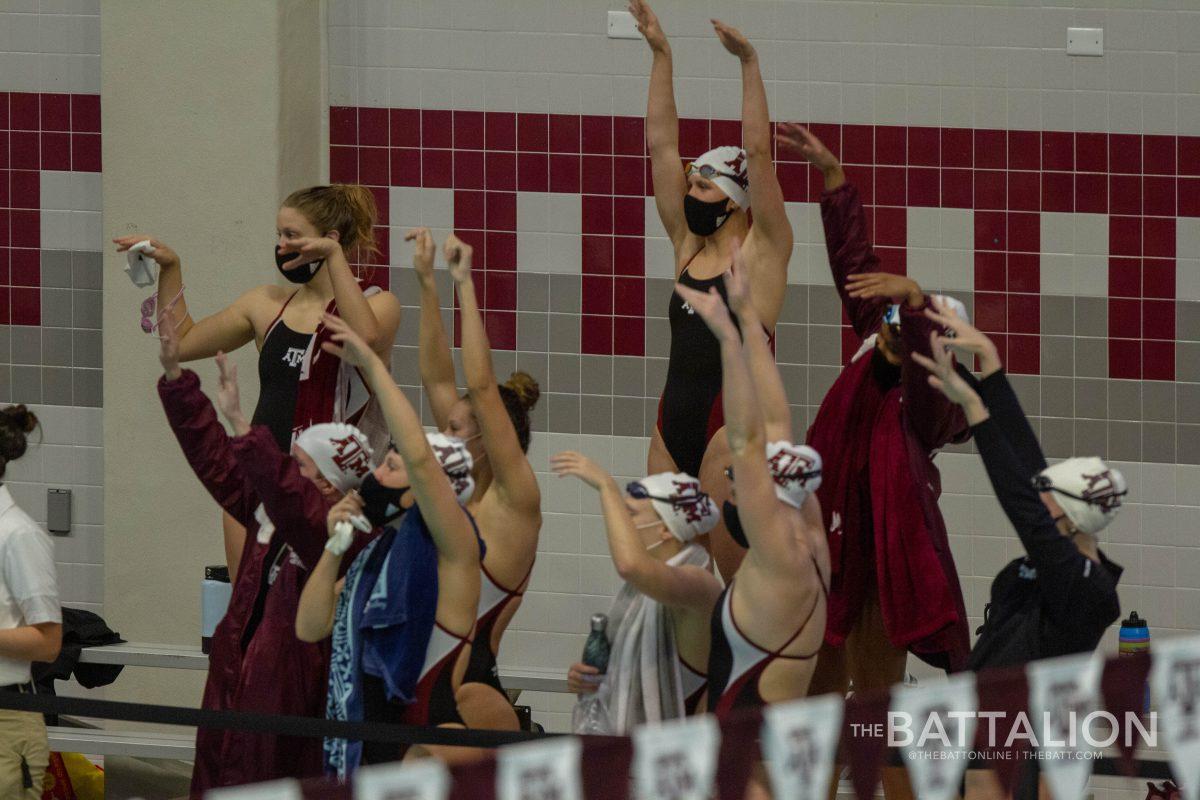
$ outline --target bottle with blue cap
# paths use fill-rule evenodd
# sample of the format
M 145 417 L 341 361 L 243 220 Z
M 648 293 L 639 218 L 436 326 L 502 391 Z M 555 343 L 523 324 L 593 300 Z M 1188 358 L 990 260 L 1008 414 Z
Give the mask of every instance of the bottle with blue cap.
M 1150 635 L 1148 622 L 1140 617 L 1137 612 L 1133 611 L 1128 619 L 1123 620 L 1120 628 L 1118 652 L 1121 657 L 1150 652 Z M 1150 687 L 1147 681 L 1144 690 L 1143 714 L 1150 714 Z

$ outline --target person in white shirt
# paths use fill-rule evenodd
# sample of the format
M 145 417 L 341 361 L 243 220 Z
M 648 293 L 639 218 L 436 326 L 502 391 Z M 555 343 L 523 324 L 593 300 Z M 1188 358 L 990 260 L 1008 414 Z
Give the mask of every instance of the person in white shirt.
M 0 692 L 32 693 L 31 670 L 32 661 L 55 661 L 61 648 L 62 624 L 52 544 L 48 534 L 14 502 L 7 486 L 0 483 Z M 44 721 L 41 714 L 0 709 L 0 797 L 21 800 L 41 800 L 43 776 L 48 765 L 49 751 Z M 21 404 L 0 409 L 0 482 L 8 465 L 25 454 L 28 435 L 39 425 L 36 416 Z

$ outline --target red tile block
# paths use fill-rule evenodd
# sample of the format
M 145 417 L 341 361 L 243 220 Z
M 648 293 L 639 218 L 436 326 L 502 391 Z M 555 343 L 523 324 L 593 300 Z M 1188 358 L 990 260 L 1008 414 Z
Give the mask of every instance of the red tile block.
M 9 121 L 9 93 L 5 92 L 0 92 L 0 131 L 5 131 L 10 128 Z
M 486 230 L 491 231 L 517 231 L 517 222 L 516 197 L 515 192 L 501 192 L 487 191 L 485 195 L 486 217 Z M 491 262 L 489 257 L 489 266 L 494 266 Z
M 836 156 L 840 159 L 843 153 L 842 142 L 842 128 L 841 124 L 813 123 L 806 127 Z
M 973 166 L 977 169 L 995 169 L 1002 170 L 1007 168 L 1007 139 L 1005 131 L 980 129 L 973 132 L 973 143 L 974 161 Z
M 710 121 L 709 132 L 710 146 L 714 148 L 721 146 L 742 146 L 741 120 L 721 120 L 715 119 Z
M 645 200 L 640 197 L 615 197 L 613 201 L 613 230 L 617 235 L 638 236 L 644 235 L 645 219 Z
M 1106 133 L 1096 133 L 1080 132 L 1075 134 L 1076 158 L 1075 169 L 1080 172 L 1108 172 L 1108 138 Z
M 974 203 L 973 190 L 973 174 L 971 169 L 941 169 L 941 186 L 942 206 L 949 208 L 972 208 Z
M 10 94 L 10 110 L 9 121 L 12 130 L 35 131 L 40 130 L 40 95 L 36 93 L 15 92 Z
M 906 185 L 907 193 L 907 205 L 922 207 L 939 207 L 941 202 L 939 169 L 931 168 L 908 168 L 907 173 Z
M 580 153 L 580 128 L 581 120 L 578 115 L 550 114 L 549 119 L 549 148 L 551 153 Z
M 454 152 L 454 189 L 483 189 L 485 185 L 485 175 L 484 154 L 482 150 L 456 150 Z
M 877 246 L 884 247 L 905 247 L 907 243 L 907 209 L 903 207 L 877 206 L 874 213 L 874 241 Z
M 1138 299 L 1118 298 L 1109 298 L 1108 302 L 1109 318 L 1109 335 L 1116 338 L 1131 339 L 1142 339 L 1142 324 L 1141 309 L 1142 301 Z
M 36 132 L 13 131 L 9 134 L 10 166 L 15 169 L 40 169 L 40 135 Z
M 585 315 L 581 316 L 580 328 L 582 353 L 592 355 L 611 355 L 613 351 L 612 343 L 613 321 L 611 316 Z
M 488 190 L 515 191 L 517 187 L 517 155 L 513 152 L 504 152 L 488 151 L 485 155 L 485 185 Z
M 988 332 L 1005 332 L 1007 328 L 1007 295 L 1003 293 L 992 293 L 975 291 L 974 300 L 975 325 L 981 330 Z
M 615 236 L 614 241 L 614 274 L 621 276 L 642 277 L 645 273 L 644 263 L 645 259 L 645 248 L 644 239 L 640 236 L 635 237 Z
M 1008 179 L 1008 206 L 1009 210 L 1030 211 L 1039 211 L 1041 207 L 1041 173 L 1034 171 L 1010 171 L 1007 173 Z
M 93 172 L 98 172 L 102 171 L 101 138 L 100 134 L 71 134 L 71 167 L 72 171 Z
M 880 271 L 898 275 L 907 275 L 907 251 L 904 247 L 880 245 L 876 247 L 877 254 L 880 259 Z
M 1024 253 L 1007 253 L 1007 291 L 1028 294 L 1037 294 L 1040 290 L 1040 256 L 1038 251 Z
M 809 202 L 819 202 L 824 192 L 824 176 L 819 170 L 808 164 L 808 177 L 807 182 L 808 184 Z
M 485 117 L 485 146 L 487 150 L 492 151 L 498 150 L 505 151 L 512 151 L 516 149 L 517 133 L 517 114 L 509 112 L 486 112 Z
M 518 190 L 527 191 L 546 192 L 549 188 L 549 157 L 544 153 L 535 153 L 519 152 L 517 156 L 517 168 Z
M 905 165 L 908 161 L 907 143 L 908 129 L 900 126 L 875 126 L 875 165 Z
M 641 156 L 646 155 L 646 149 L 644 129 L 644 120 L 640 117 L 613 117 L 613 152 L 620 155 Z
M 613 151 L 613 128 L 612 117 L 608 116 L 584 115 L 581 120 L 581 145 L 583 153 L 597 155 L 611 155 Z
M 329 125 L 329 140 L 331 145 L 356 145 L 358 141 L 358 115 L 357 108 L 335 106 L 330 108 Z
M 1039 253 L 1041 249 L 1040 244 L 1040 214 L 1034 213 L 1010 213 L 1006 216 L 1008 249 L 1012 252 L 1031 253 Z
M 13 209 L 10 214 L 11 225 L 10 236 L 10 243 L 12 247 L 40 248 L 40 212 L 35 210 L 21 210 Z
M 582 234 L 596 234 L 611 235 L 613 231 L 613 200 L 612 196 L 590 195 L 583 195 L 581 203 L 582 227 Z
M 645 323 L 642 318 L 619 317 L 614 320 L 613 355 L 638 356 L 644 356 Z
M 390 180 L 389 151 L 388 147 L 358 147 L 359 166 L 358 181 L 364 185 L 373 186 L 388 186 Z
M 453 115 L 451 111 L 445 110 L 421 110 L 421 148 L 443 148 L 448 149 L 454 146 L 454 136 Z
M 1143 325 L 1142 338 L 1149 339 L 1174 340 L 1176 336 L 1175 326 L 1176 304 L 1174 300 L 1153 299 L 1141 300 Z
M 941 132 L 941 166 L 948 167 L 969 168 L 973 166 L 973 131 L 969 129 L 945 128 Z
M 1009 168 L 1015 170 L 1041 170 L 1041 134 L 1037 131 L 1008 131 L 1008 160 Z
M 1133 174 L 1142 174 L 1142 157 L 1143 143 L 1141 135 L 1131 134 L 1115 134 L 1109 134 L 1108 141 L 1108 159 L 1110 171 L 1114 173 Z
M 391 148 L 391 154 L 389 160 L 391 164 L 391 186 L 421 186 L 421 151 L 417 148 Z
M 1138 380 L 1142 379 L 1142 361 L 1141 342 L 1136 340 L 1110 338 L 1108 342 L 1109 356 L 1109 378 L 1118 379 L 1131 379 Z
M 15 287 L 10 290 L 11 304 L 11 324 L 37 326 L 41 324 L 40 315 L 40 288 L 19 288 Z
M 973 207 L 977 209 L 1005 209 L 1007 205 L 1007 188 L 1006 173 L 999 170 L 979 170 L 973 170 L 974 192 Z
M 794 202 L 805 202 L 808 198 L 808 165 L 794 162 L 776 162 L 775 169 L 785 201 Z
M 1195 217 L 1200 216 L 1200 179 L 1194 178 L 1180 178 L 1178 182 L 1178 214 L 1182 216 Z
M 1075 211 L 1079 213 L 1108 213 L 1108 196 L 1107 175 L 1098 173 L 1077 173 L 1075 177 Z
M 1180 175 L 1200 176 L 1200 137 L 1190 136 L 1179 136 L 1178 141 L 1178 170 Z
M 77 133 L 101 133 L 101 108 L 99 95 L 85 95 L 75 94 L 70 96 L 71 100 L 71 131 Z
M 11 207 L 10 200 L 10 171 L 6 169 L 0 169 L 0 209 L 7 209 Z M 0 239 L 0 247 L 7 245 L 7 239 Z
M 12 286 L 23 286 L 36 287 L 40 286 L 40 251 L 32 248 L 15 248 L 10 250 L 10 278 Z
M 9 182 L 11 187 L 10 208 L 33 209 L 40 209 L 40 172 L 32 170 L 14 170 L 9 173 Z
M 1042 135 L 1042 169 L 1047 170 L 1073 171 L 1075 167 L 1075 149 L 1074 132 L 1044 131 Z
M 612 158 L 613 168 L 613 190 L 615 194 L 634 196 L 641 198 L 646 196 L 646 188 L 645 177 L 648 159 L 640 156 L 616 156 Z
M 0 208 L 0 269 L 4 270 L 0 278 L 0 285 L 7 284 L 8 268 L 8 247 L 10 242 L 11 222 L 11 211 L 6 208 Z
M 486 200 L 484 191 L 475 191 L 455 190 L 454 195 L 454 227 L 458 232 L 465 229 L 484 230 L 486 221 Z
M 484 316 L 485 327 L 492 348 L 499 350 L 516 350 L 516 313 L 512 311 L 496 311 L 488 310 Z
M 1171 381 L 1175 380 L 1175 364 L 1176 358 L 1174 341 L 1146 341 L 1142 343 L 1143 363 L 1143 379 Z
M 975 247 L 977 251 L 988 250 L 994 250 L 1003 251 L 1007 250 L 1006 216 L 1003 212 L 989 211 L 977 211 L 974 215 Z
M 517 276 L 515 271 L 495 271 L 489 266 L 486 284 L 486 306 L 487 310 L 515 311 L 517 307 Z M 489 247 L 489 264 L 491 260 L 491 253 Z
M 1074 175 L 1068 172 L 1043 172 L 1041 176 L 1042 190 L 1042 210 L 1056 212 L 1073 212 L 1075 196 Z
M 7 170 L 10 166 L 9 141 L 9 132 L 0 129 L 0 169 Z
M 1130 175 L 1114 174 L 1109 176 L 1109 188 L 1110 194 L 1109 209 L 1111 214 L 1134 215 L 1139 215 L 1143 213 L 1142 202 L 1142 180 L 1141 175 Z
M 398 108 L 391 108 L 389 112 L 389 143 L 391 147 L 419 148 L 421 144 L 421 113 L 420 109 Z
M 1145 174 L 1164 175 L 1175 175 L 1177 171 L 1177 136 L 1147 135 L 1143 137 L 1143 170 Z
M 1143 254 L 1148 257 L 1163 258 L 1176 258 L 1176 221 L 1174 217 L 1145 217 L 1142 221 L 1142 232 Z
M 330 181 L 340 183 L 358 183 L 358 148 L 346 146 L 330 146 Z
M 1040 297 L 1035 294 L 1009 294 L 1007 306 L 1008 316 L 1008 329 L 1009 333 L 1028 334 L 1038 334 L 1040 330 Z M 1012 343 L 1010 338 L 1010 353 Z
M 485 238 L 486 245 L 487 265 L 489 272 L 498 271 L 514 271 L 517 267 L 517 238 L 515 233 L 488 231 Z
M 1140 217 L 1112 216 L 1109 221 L 1109 255 L 1138 256 L 1142 255 L 1142 221 Z
M 422 149 L 422 186 L 429 188 L 450 188 L 453 184 L 453 151 L 438 149 Z M 424 131 L 424 122 L 422 127 Z
M 613 307 L 614 279 L 606 276 L 590 275 L 585 273 L 582 278 L 582 309 L 584 314 L 596 314 L 611 315 Z
M 679 130 L 679 147 L 681 156 L 686 159 L 695 158 L 710 149 L 709 126 L 709 121 L 705 119 L 685 119 L 680 119 Z
M 553 192 L 580 193 L 580 155 L 551 154 L 549 159 L 550 175 L 549 191 Z
M 1004 362 L 1006 371 L 1012 374 L 1030 374 L 1037 375 L 1040 371 L 1040 337 L 1033 335 L 1008 335 L 1007 340 L 1007 352 Z
M 10 312 L 10 295 L 11 291 L 8 286 L 0 286 L 0 324 L 6 325 L 11 323 Z
M 368 190 L 371 194 L 376 208 L 376 224 L 384 226 L 386 228 L 389 217 L 390 207 L 390 194 L 387 185 L 379 187 L 369 187 Z
M 41 131 L 50 131 L 67 132 L 71 131 L 71 109 L 70 102 L 71 94 L 47 93 L 41 95 L 40 126 Z
M 1109 264 L 1108 294 L 1112 297 L 1136 298 L 1142 296 L 1142 268 L 1140 259 L 1129 257 L 1110 257 Z
M 940 166 L 941 161 L 940 150 L 940 144 L 941 136 L 940 129 L 928 127 L 909 127 L 908 132 L 908 164 L 912 165 L 933 167 Z
M 874 127 L 867 125 L 843 125 L 842 131 L 843 154 L 841 159 L 844 163 L 859 165 L 874 165 Z
M 629 277 L 616 277 L 614 285 L 614 303 L 615 315 L 624 316 L 642 317 L 645 313 L 645 278 Z
M 1176 298 L 1176 264 L 1173 258 L 1144 258 L 1142 265 L 1142 296 L 1147 298 L 1172 299 Z M 1174 319 L 1174 313 L 1170 316 Z
M 997 251 L 985 251 L 974 253 L 974 287 L 977 292 L 1004 292 L 1007 287 L 1005 254 Z
M 549 137 L 549 118 L 547 114 L 522 113 L 518 115 L 517 147 L 520 152 L 547 152 Z
M 875 187 L 875 202 L 880 205 L 899 206 L 905 206 L 907 202 L 907 195 L 905 174 L 906 170 L 902 167 L 878 167 L 874 169 Z
M 364 145 L 385 147 L 389 145 L 390 125 L 388 109 L 363 107 L 358 109 L 358 145 Z
M 475 150 L 483 150 L 485 145 L 484 116 L 483 112 L 473 111 L 454 111 L 452 116 L 453 122 L 453 145 L 456 150 L 470 149 Z
M 1177 212 L 1177 179 L 1172 176 L 1153 176 L 1147 175 L 1142 178 L 1143 194 L 1143 213 L 1155 216 L 1175 216 Z
M 583 155 L 581 162 L 581 184 L 583 193 L 612 195 L 613 191 L 613 157 L 609 155 Z

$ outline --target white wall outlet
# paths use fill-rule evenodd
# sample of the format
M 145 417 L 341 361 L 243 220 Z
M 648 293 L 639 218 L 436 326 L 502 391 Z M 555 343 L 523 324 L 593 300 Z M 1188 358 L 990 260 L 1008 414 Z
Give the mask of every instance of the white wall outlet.
M 609 10 L 607 21 L 607 34 L 609 38 L 626 39 L 638 39 L 642 36 L 637 29 L 635 20 L 632 14 L 627 11 L 621 11 Z
M 1067 55 L 1086 56 L 1103 56 L 1103 28 L 1078 28 L 1072 27 L 1068 28 L 1067 47 Z

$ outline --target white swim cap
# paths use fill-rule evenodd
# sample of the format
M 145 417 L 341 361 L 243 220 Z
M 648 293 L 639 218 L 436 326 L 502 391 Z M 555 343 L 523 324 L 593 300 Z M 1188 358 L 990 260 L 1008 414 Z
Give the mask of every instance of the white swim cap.
M 341 423 L 322 423 L 305 428 L 296 438 L 295 445 L 312 458 L 322 476 L 342 493 L 358 487 L 362 480 L 373 468 L 373 453 L 365 434 L 352 425 Z
M 1034 478 L 1035 489 L 1053 492 L 1056 501 L 1070 521 L 1082 532 L 1094 534 L 1106 527 L 1115 517 L 1121 506 L 1122 498 L 1127 492 L 1127 484 L 1122 474 L 1117 470 L 1108 466 L 1102 459 L 1093 456 L 1071 458 L 1046 468 Z
M 629 484 L 625 491 L 635 499 L 650 498 L 653 508 L 674 537 L 684 543 L 692 541 L 696 536 L 707 533 L 714 527 L 719 517 L 717 507 L 708 494 L 702 491 L 698 480 L 688 474 L 665 472 L 651 475 Z
M 749 209 L 750 201 L 748 192 L 747 157 L 743 148 L 732 146 L 723 146 L 709 150 L 693 161 L 691 169 L 700 170 L 711 167 L 712 175 L 702 175 L 716 185 L 743 210 Z

